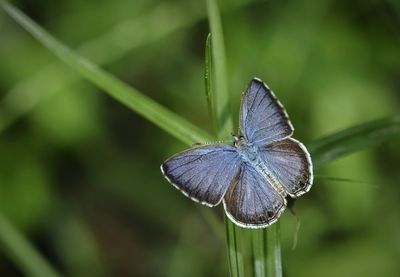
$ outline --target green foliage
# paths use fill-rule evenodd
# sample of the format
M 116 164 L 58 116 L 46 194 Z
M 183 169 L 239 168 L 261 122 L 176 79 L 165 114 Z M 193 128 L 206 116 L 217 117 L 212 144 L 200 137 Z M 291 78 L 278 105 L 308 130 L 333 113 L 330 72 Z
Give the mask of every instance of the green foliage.
M 229 264 L 229 268 L 231 276 L 269 276 L 282 277 L 282 271 L 279 229 L 279 222 L 266 229 L 258 230 L 246 229 L 239 227 L 234 224 L 225 216 L 227 251 Z M 232 113 L 229 106 L 229 95 L 227 87 L 227 79 L 224 42 L 220 16 L 217 7 L 216 0 L 208 0 L 207 3 L 211 33 L 213 41 L 209 35 L 206 42 L 206 54 L 205 58 L 206 72 L 215 72 L 215 78 L 210 80 L 215 80 L 216 85 L 215 92 L 209 79 L 210 78 L 206 78 L 206 95 L 211 99 L 216 99 L 216 105 L 214 106 L 214 100 L 208 101 L 210 113 L 218 115 L 214 124 L 217 128 L 217 132 L 220 138 L 232 131 Z M 212 54 L 210 58 L 210 51 Z
M 118 265 L 134 264 L 135 269 L 143 266 L 133 258 L 92 268 L 89 264 L 100 264 L 99 252 L 103 255 L 121 248 L 128 252 L 108 255 L 141 258 L 125 249 L 138 249 L 154 265 L 151 270 L 168 268 L 168 275 L 223 275 L 226 266 L 219 258 L 222 254 L 219 237 L 214 238 L 206 223 L 210 223 L 216 234 L 221 234 L 220 225 L 211 211 L 199 208 L 205 220 L 200 220 L 196 209 L 185 209 L 185 199 L 165 186 L 157 186 L 160 181 L 157 165 L 159 160 L 181 148 L 157 132 L 142 125 L 140 131 L 147 134 L 145 145 L 137 131 L 129 143 L 154 149 L 152 154 L 132 152 L 113 144 L 112 134 L 106 139 L 98 139 L 109 126 L 100 126 L 95 95 L 85 99 L 81 94 L 91 91 L 83 86 L 67 86 L 84 77 L 103 91 L 185 144 L 214 140 L 212 136 L 69 49 L 51 36 L 35 23 L 11 5 L 1 1 L 1 5 L 13 19 L 19 23 L 54 54 L 73 69 L 74 74 L 57 64 L 46 67 L 30 81 L 19 83 L 0 104 L 0 123 L 2 155 L 1 164 L 3 171 L 10 155 L 16 160 L 32 156 L 31 163 L 17 168 L 21 172 L 16 179 L 9 173 L 0 172 L 0 185 L 3 199 L 11 198 L 0 205 L 10 221 L 0 218 L 0 240 L 4 254 L 24 273 L 31 276 L 56 276 L 55 271 L 23 235 L 12 225 L 17 224 L 29 233 L 34 219 L 39 218 L 39 225 L 54 237 L 57 254 L 64 266 L 73 275 L 105 274 L 108 270 L 117 270 Z M 252 3 L 260 9 L 251 13 L 234 11 L 226 16 L 227 29 L 230 87 L 242 87 L 253 75 L 247 77 L 245 71 L 266 78 L 290 112 L 298 136 L 310 139 L 314 133 L 333 133 L 307 144 L 317 168 L 358 151 L 398 139 L 400 135 L 399 116 L 372 121 L 336 132 L 331 130 L 399 111 L 390 82 L 390 72 L 397 72 L 400 58 L 390 39 L 370 29 L 361 32 L 347 21 L 336 23 L 337 15 L 324 16 L 330 1 L 297 3 Z M 322 168 L 326 174 L 370 174 L 362 180 L 375 176 L 386 189 L 380 193 L 380 209 L 372 209 L 363 187 L 350 185 L 346 188 L 334 187 L 352 198 L 348 201 L 326 192 L 329 188 L 324 181 L 316 182 L 312 192 L 299 202 L 304 224 L 296 252 L 287 251 L 292 237 L 289 218 L 283 216 L 280 225 L 276 224 L 265 230 L 245 230 L 226 220 L 229 262 L 232 276 L 255 275 L 281 276 L 280 234 L 282 229 L 283 268 L 288 276 L 322 275 L 340 276 L 342 266 L 349 275 L 357 276 L 376 273 L 393 276 L 395 264 L 390 262 L 396 254 L 393 245 L 378 241 L 389 240 L 397 225 L 398 212 L 390 203 L 396 203 L 397 187 L 389 185 L 398 175 L 395 161 L 398 148 L 392 142 L 382 148 L 379 160 L 365 154 L 351 163 L 348 158 L 341 161 L 349 170 Z M 141 54 L 133 55 L 133 65 L 152 71 L 161 63 L 158 57 L 154 60 L 148 59 L 156 51 L 137 47 L 170 34 L 174 41 L 181 39 L 173 31 L 189 25 L 207 13 L 198 8 L 175 11 L 173 5 L 164 4 L 131 23 L 119 25 L 111 32 L 81 47 L 80 53 L 101 65 L 129 55 L 129 50 L 134 48 Z M 221 23 L 215 0 L 207 2 L 212 36 L 206 41 L 206 95 L 211 118 L 221 138 L 225 138 L 232 129 L 229 98 L 238 103 L 239 89 L 229 90 Z M 68 180 L 56 179 L 67 185 L 73 193 L 71 199 L 64 190 L 57 198 L 47 186 L 57 173 L 46 177 L 40 160 L 49 155 L 61 156 L 72 151 L 87 170 L 88 180 L 80 182 L 70 176 L 80 175 L 70 163 L 63 171 L 71 172 Z M 3 142 L 13 136 L 3 131 L 19 117 L 55 93 L 63 94 L 58 100 L 66 106 L 51 101 L 36 114 L 29 130 L 22 134 L 34 142 L 20 147 L 20 153 L 33 148 L 42 155 L 8 153 L 4 149 L 10 145 Z M 196 84 L 200 70 L 190 70 L 191 61 L 184 65 L 189 73 L 175 72 L 168 75 L 176 61 L 170 58 L 162 72 L 167 76 L 151 74 L 152 83 L 157 78 L 163 85 L 153 84 L 157 89 L 174 93 L 199 88 Z M 2 79 L 14 81 L 12 71 L 19 72 L 26 64 L 23 59 L 15 59 L 16 55 L 39 56 L 37 47 L 9 35 L 2 45 L 26 45 L 22 48 L 14 47 L 0 48 Z M 201 93 L 185 94 L 174 94 L 171 101 L 157 95 L 162 102 L 180 101 L 173 109 L 189 109 L 191 119 L 202 124 L 203 119 L 196 116 Z M 159 236 L 152 233 L 156 229 L 180 238 L 174 251 L 166 251 L 166 244 L 154 251 L 150 249 Z M 79 207 L 85 218 L 70 216 L 75 210 L 62 214 L 55 212 L 56 220 L 41 223 L 51 216 L 48 211 L 68 209 L 75 204 L 81 202 L 86 206 L 94 205 L 96 212 Z M 32 205 L 28 220 L 9 208 L 14 203 Z M 367 218 L 355 216 L 351 205 L 370 207 Z M 374 59 L 385 65 L 387 75 L 376 77 L 377 72 L 372 71 Z M 103 205 L 128 215 L 122 225 L 117 219 L 121 214 L 109 216 Z M 130 58 L 107 70 L 124 73 Z M 369 218 L 378 218 L 382 209 L 386 212 L 381 224 L 370 222 Z M 371 46 L 360 34 L 372 36 L 377 43 Z M 15 195 L 9 193 L 19 187 L 32 189 Z M 140 227 L 147 233 L 132 243 L 128 238 L 139 236 Z M 185 73 L 186 83 L 177 82 L 175 76 Z M 352 53 L 351 66 L 341 53 Z M 350 214 L 348 224 L 337 210 Z M 58 134 L 50 140 L 39 132 Z M 169 21 L 177 11 L 179 21 Z M 370 51 L 381 56 L 368 59 Z M 79 248 L 81 254 L 72 257 L 74 250 Z M 87 24 L 90 14 L 85 14 L 83 22 Z M 138 35 L 129 41 L 130 31 Z M 65 203 L 58 209 L 53 202 Z M 22 76 L 31 74 L 25 67 Z M 56 146 L 47 146 L 48 141 L 54 141 Z M 101 3 L 105 12 L 111 7 Z M 66 95 L 75 89 L 80 93 Z M 191 56 L 179 49 L 181 55 Z M 377 225 L 386 226 L 383 232 Z M 58 126 L 51 126 L 52 118 Z M 112 245 L 104 237 L 111 237 Z M 210 255 L 210 247 L 217 250 Z M 39 136 L 43 143 L 33 139 Z M 75 24 L 68 19 L 66 25 Z M 159 49 L 169 49 L 161 44 Z M 167 144 L 171 149 L 163 150 Z M 331 264 L 340 265 L 332 269 Z M 182 222 L 183 217 L 191 218 Z
M 25 28 L 64 62 L 92 82 L 116 99 L 172 135 L 189 145 L 194 142 L 199 141 L 208 141 L 212 139 L 208 134 L 175 114 L 129 86 L 103 71 L 94 64 L 78 55 L 60 43 L 48 34 L 39 26 L 18 10 L 6 3 L 2 2 L 3 7 L 21 26 Z
M 6 254 L 10 256 L 19 268 L 22 271 L 28 276 L 33 276 L 52 277 L 59 276 L 51 267 L 48 263 L 31 245 L 29 241 L 22 235 L 0 214 L 0 242 L 2 249 Z
M 217 119 L 218 138 L 226 138 L 233 130 L 231 113 L 230 108 L 230 96 L 228 88 L 227 70 L 224 40 L 218 6 L 217 5 L 216 0 L 206 0 L 210 28 L 212 36 L 212 41 L 211 48 L 213 67 L 214 78 L 212 84 L 215 84 L 214 91 L 215 89 L 214 100 L 216 103 L 215 107 Z
M 318 139 L 310 145 L 309 149 L 312 154 L 313 160 L 317 168 L 325 164 L 342 156 L 347 155 L 360 150 L 378 145 L 390 140 L 400 139 L 400 116 L 393 116 L 386 118 L 372 121 L 339 131 L 331 135 Z
M 211 38 L 211 34 L 209 33 L 206 40 L 205 53 L 205 72 L 204 76 L 205 82 L 205 90 L 206 94 L 207 104 L 209 111 L 211 122 L 212 123 L 214 132 L 217 133 L 217 121 L 215 103 L 215 97 L 213 91 L 213 82 L 214 76 L 213 78 L 212 59 L 212 52 L 211 45 L 212 41 Z

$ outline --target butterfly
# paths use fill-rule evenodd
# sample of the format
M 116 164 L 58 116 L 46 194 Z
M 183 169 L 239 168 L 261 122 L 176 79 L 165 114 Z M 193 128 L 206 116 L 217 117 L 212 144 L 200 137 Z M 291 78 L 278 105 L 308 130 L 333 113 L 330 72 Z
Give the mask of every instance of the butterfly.
M 161 166 L 161 170 L 165 178 L 185 195 L 195 201 L 210 207 L 216 206 L 223 202 L 224 209 L 229 219 L 239 226 L 247 228 L 264 228 L 276 222 L 286 207 L 288 198 L 296 198 L 310 190 L 313 180 L 312 158 L 303 144 L 291 137 L 294 129 L 284 108 L 267 85 L 261 79 L 253 78 L 242 96 L 239 124 L 239 135 L 235 136 L 233 145 L 218 143 L 194 147 L 169 158 Z

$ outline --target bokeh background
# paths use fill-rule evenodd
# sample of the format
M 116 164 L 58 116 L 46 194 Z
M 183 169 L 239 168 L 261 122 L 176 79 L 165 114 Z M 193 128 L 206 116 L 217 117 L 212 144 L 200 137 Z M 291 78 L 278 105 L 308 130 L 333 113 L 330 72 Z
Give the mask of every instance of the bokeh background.
M 59 271 L 69 276 L 226 276 L 228 272 L 221 207 L 212 210 L 221 221 L 220 229 L 212 227 L 206 217 L 209 209 L 187 199 L 164 180 L 158 167 L 162 161 L 185 146 L 108 96 L 65 66 L 0 10 L 0 212 L 33 243 Z M 288 111 L 296 128 L 295 137 L 307 143 L 343 128 L 385 116 L 398 114 L 400 110 L 400 3 L 394 0 L 340 1 L 327 0 L 273 1 L 220 1 L 228 62 L 229 88 L 238 111 L 240 95 L 252 77 L 257 76 L 265 80 L 275 92 Z M 204 93 L 204 45 L 208 30 L 205 2 L 195 0 L 170 1 L 144 0 L 126 1 L 22 0 L 12 2 L 60 40 L 101 66 L 106 70 L 204 129 L 211 130 Z M 302 221 L 297 248 L 291 250 L 297 220 L 287 211 L 281 221 L 284 276 L 399 276 L 400 272 L 400 142 L 392 142 L 342 158 L 318 170 L 314 188 L 294 206 Z M 21 270 L 0 250 L 0 276 L 22 276 Z M 335 182 L 323 176 L 347 178 L 364 182 Z

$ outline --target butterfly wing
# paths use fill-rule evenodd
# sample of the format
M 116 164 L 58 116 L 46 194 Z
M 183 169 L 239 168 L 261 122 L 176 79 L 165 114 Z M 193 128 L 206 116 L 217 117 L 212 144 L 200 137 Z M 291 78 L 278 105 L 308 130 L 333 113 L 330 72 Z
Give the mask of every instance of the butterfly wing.
M 180 153 L 170 158 L 161 165 L 161 169 L 166 179 L 184 194 L 193 200 L 209 206 L 215 206 L 219 204 L 232 180 L 239 170 L 240 158 L 235 148 L 224 144 L 215 144 L 193 148 Z
M 249 164 L 245 162 L 241 165 L 240 170 L 225 195 L 223 201 L 225 210 L 229 218 L 239 226 L 249 228 L 260 228 L 269 226 L 277 220 L 286 207 L 286 201 L 272 186 L 268 181 Z
M 310 190 L 313 181 L 312 162 L 309 153 L 303 144 L 292 138 L 288 138 L 283 140 L 269 144 L 259 148 L 259 154 L 266 167 L 282 186 L 291 197 L 297 197 Z
M 245 138 L 249 143 L 253 143 L 257 145 L 264 145 L 271 142 L 283 139 L 292 135 L 294 129 L 285 110 L 268 86 L 259 79 L 254 78 L 250 83 L 242 98 L 242 101 L 240 115 L 240 130 Z

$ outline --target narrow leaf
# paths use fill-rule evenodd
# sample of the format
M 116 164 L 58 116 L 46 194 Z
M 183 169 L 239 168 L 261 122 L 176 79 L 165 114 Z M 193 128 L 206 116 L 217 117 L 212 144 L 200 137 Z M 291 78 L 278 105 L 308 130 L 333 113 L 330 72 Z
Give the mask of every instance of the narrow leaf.
M 59 275 L 47 262 L 37 251 L 21 233 L 13 226 L 0 214 L 0 243 L 5 254 L 24 272 L 26 276 L 49 277 L 54 277 Z
M 267 228 L 268 232 L 266 232 L 267 236 L 267 276 L 282 277 L 282 264 L 281 259 L 280 236 L 280 226 L 279 221 Z
M 213 74 L 212 65 L 213 67 L 212 58 L 212 43 L 211 34 L 209 33 L 206 40 L 205 53 L 205 73 L 204 71 L 205 87 L 206 97 L 210 118 L 213 126 L 213 130 L 216 135 L 217 132 L 217 122 L 215 106 L 215 101 L 213 91 Z
M 164 2 L 159 4 L 153 9 L 146 13 L 137 17 L 130 18 L 117 24 L 104 33 L 83 43 L 77 51 L 97 64 L 100 65 L 108 64 L 115 61 L 135 49 L 146 44 L 154 42 L 162 38 L 175 31 L 189 26 L 206 15 L 205 10 L 197 8 L 199 4 L 185 3 L 179 6 L 168 2 Z M 57 62 L 44 67 L 31 76 L 21 81 L 4 94 L 4 98 L 0 102 L 0 133 L 7 129 L 17 120 L 28 113 L 45 100 L 68 89 L 74 91 L 73 85 L 81 80 L 81 76 L 75 74 Z M 229 11 L 247 4 L 252 0 L 242 0 L 229 3 L 223 7 L 225 11 Z M 49 79 L 54 81 L 49 83 Z
M 79 53 L 100 65 L 108 64 L 115 61 L 134 49 L 162 38 L 171 33 L 181 28 L 188 26 L 205 15 L 205 11 L 191 7 L 196 5 L 189 4 L 178 8 L 175 4 L 163 2 L 158 5 L 148 13 L 122 21 L 117 24 L 104 33 L 83 43 L 77 50 Z M 67 89 L 74 90 L 72 86 L 81 80 L 81 76 L 76 74 L 57 61 L 44 67 L 28 78 L 21 81 L 5 93 L 4 97 L 0 103 L 0 132 L 4 131 L 18 119 L 29 112 L 39 104 L 54 95 L 62 92 Z M 52 79 L 52 83 L 47 81 Z
M 332 134 L 317 140 L 310 144 L 309 148 L 315 168 L 319 167 L 330 161 L 366 148 L 378 145 L 390 140 L 400 138 L 400 116 L 393 116 L 387 118 L 376 120 L 358 125 Z
M 267 267 L 266 269 L 267 261 L 267 256 L 266 247 L 267 243 L 266 236 L 264 236 L 268 233 L 263 230 L 257 229 L 259 230 L 252 230 L 253 233 L 252 236 L 253 261 L 254 275 L 255 276 L 267 276 Z
M 315 175 L 315 180 L 325 180 L 329 182 L 340 183 L 358 184 L 364 186 L 370 187 L 371 188 L 378 189 L 380 186 L 376 183 L 371 182 L 367 181 L 359 180 L 351 178 L 336 177 L 332 176 L 327 176 Z M 378 184 L 382 185 L 382 181 Z
M 228 256 L 231 276 L 266 276 L 267 271 L 271 276 L 281 276 L 281 264 L 280 239 L 279 234 L 276 230 L 277 226 L 260 230 L 244 229 L 239 227 L 234 224 L 225 216 Z M 233 131 L 232 126 L 232 115 L 230 107 L 224 42 L 221 22 L 217 5 L 215 0 L 207 0 L 207 7 L 212 40 L 211 46 L 212 52 L 212 59 L 206 56 L 206 64 L 212 60 L 212 68 L 215 72 L 213 82 L 215 86 L 214 92 L 217 122 L 218 137 L 223 138 L 227 136 Z M 210 84 L 206 83 L 206 87 Z
M 230 221 L 225 215 L 226 240 L 227 244 L 228 260 L 229 266 L 230 276 L 233 277 L 243 276 L 239 268 L 239 263 L 241 263 L 239 258 L 238 255 L 240 255 L 236 240 L 237 240 L 236 232 L 236 227 L 232 221 Z
M 214 80 L 215 90 L 216 111 L 218 127 L 218 137 L 221 138 L 227 137 L 232 131 L 232 122 L 230 105 L 228 87 L 227 73 L 225 49 L 223 36 L 222 25 L 216 0 L 207 0 L 207 9 L 212 39 L 212 53 L 213 67 L 215 76 Z
M 190 145 L 196 142 L 208 141 L 212 140 L 212 136 L 149 98 L 101 69 L 94 64 L 76 54 L 58 41 L 20 11 L 11 5 L 1 0 L 0 2 L 3 9 L 16 21 L 59 58 L 65 63 L 74 69 L 87 79 L 102 89 L 111 96 L 175 137 L 182 142 Z

